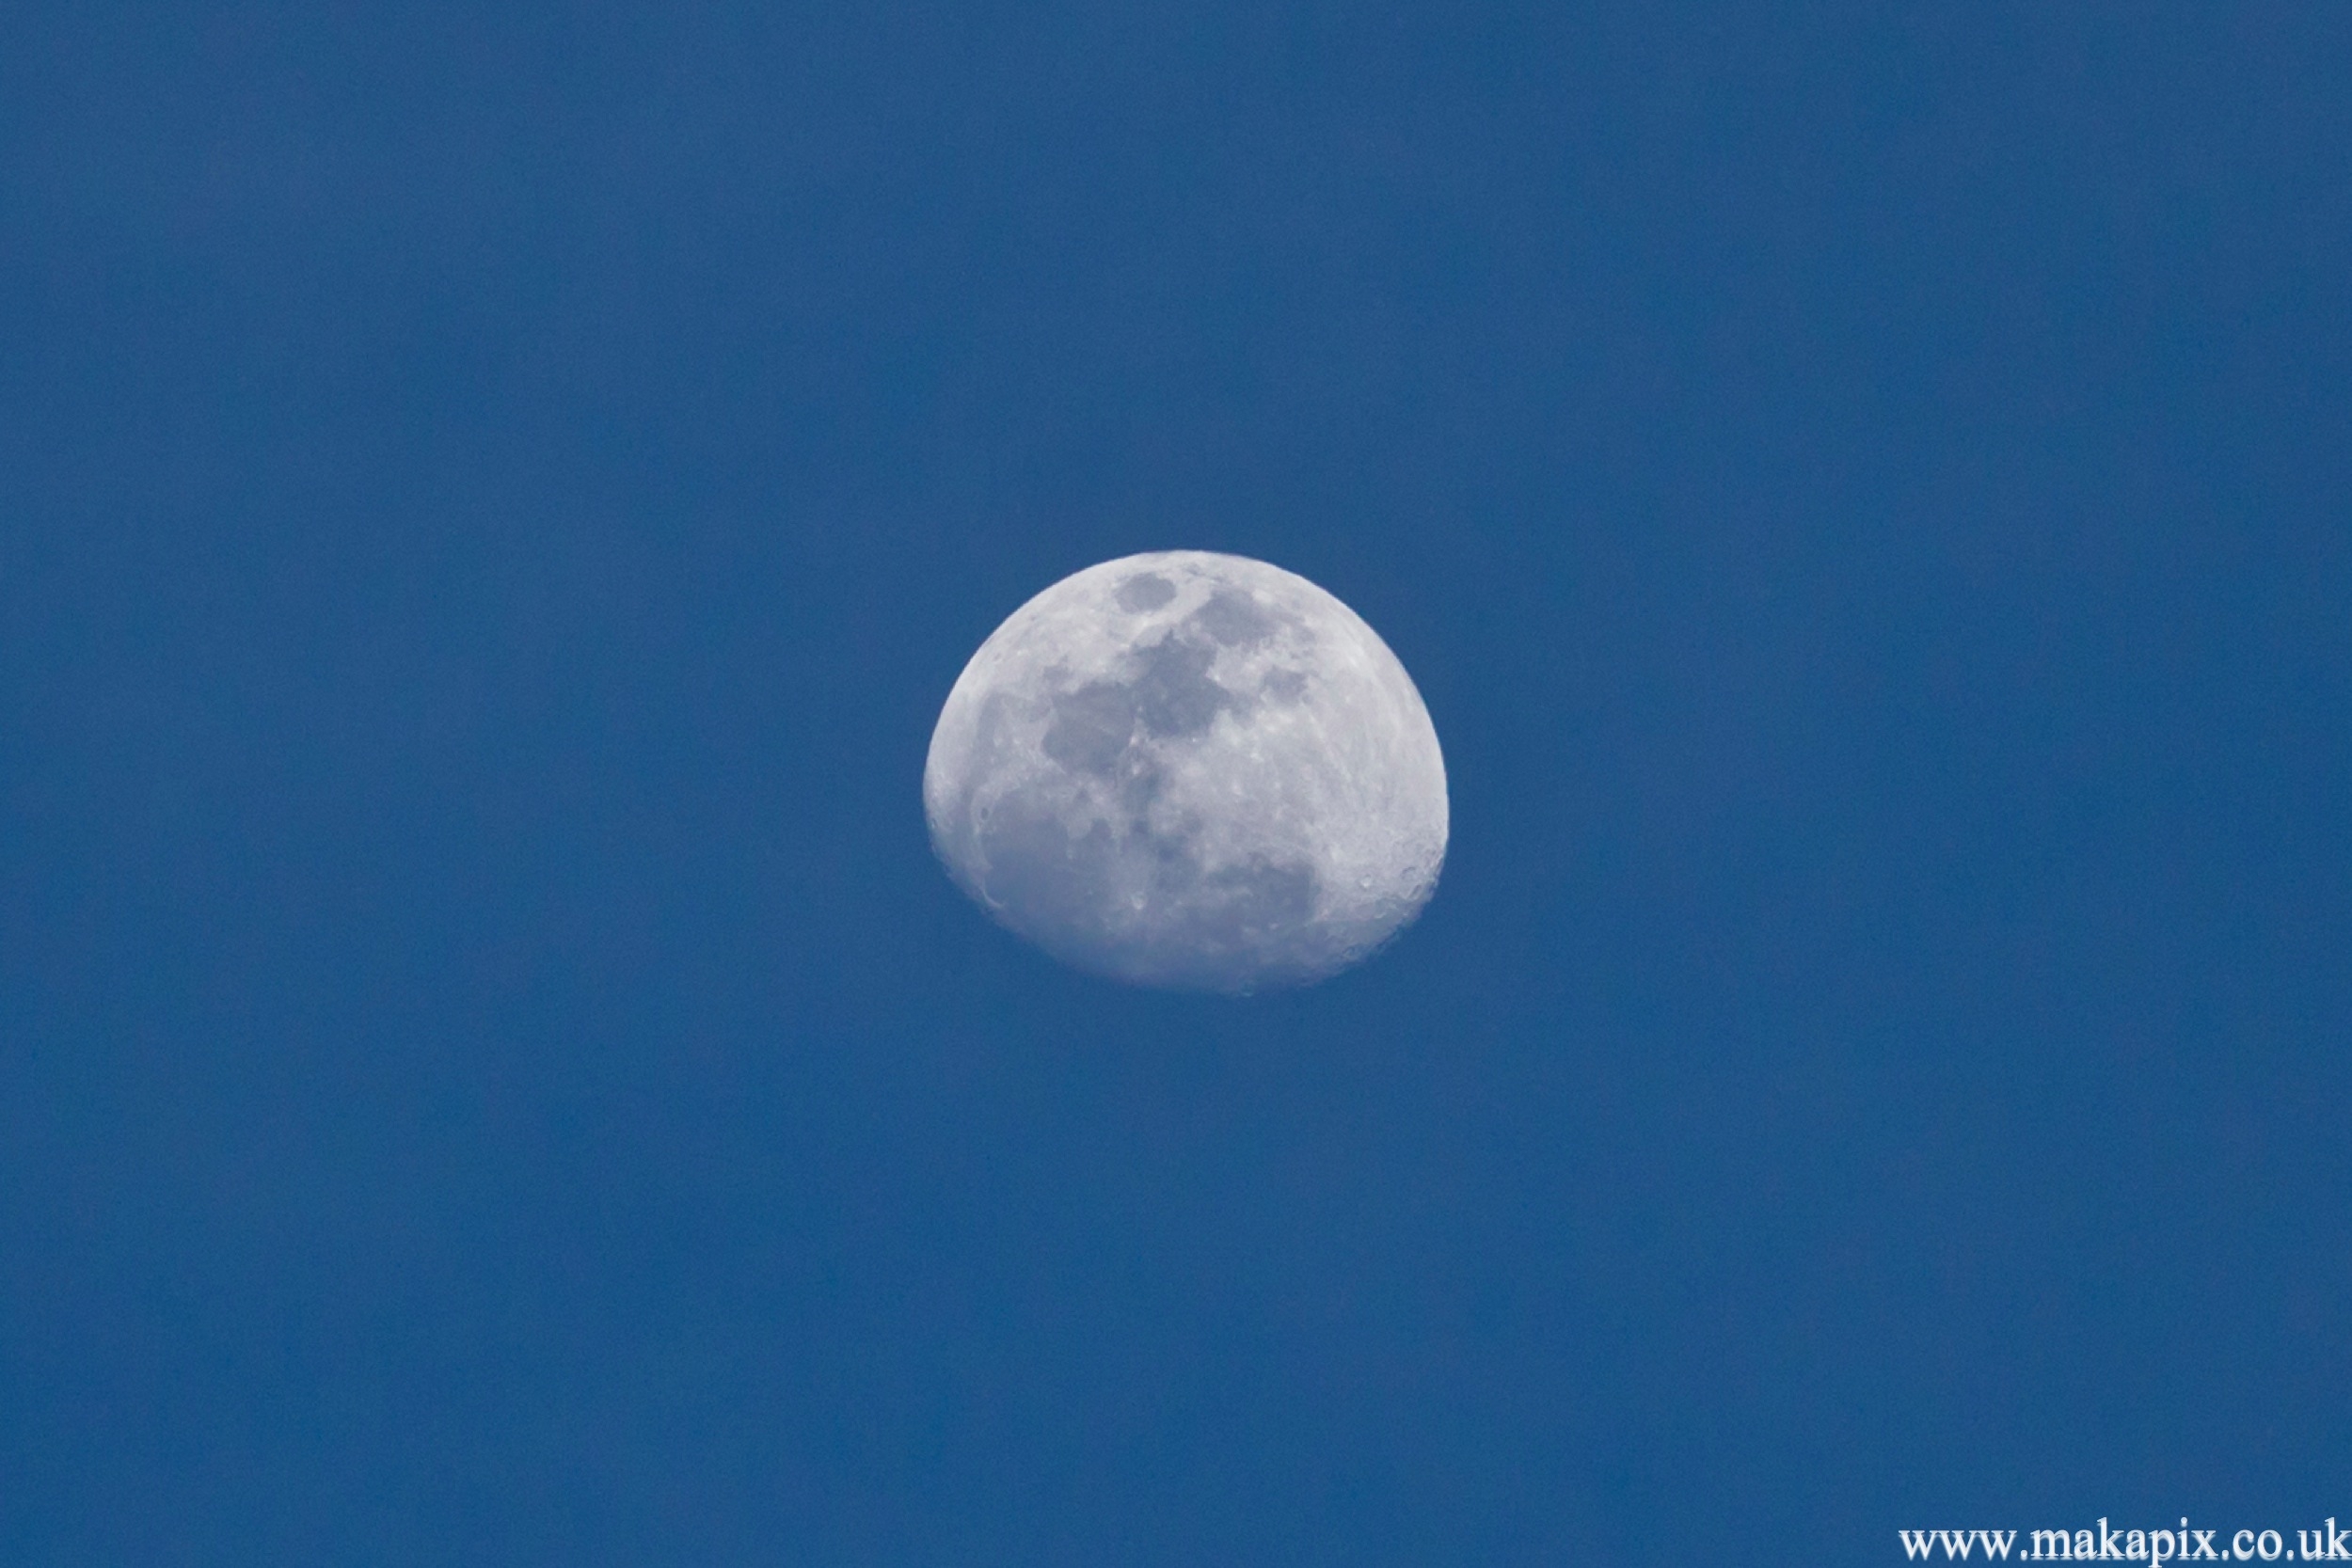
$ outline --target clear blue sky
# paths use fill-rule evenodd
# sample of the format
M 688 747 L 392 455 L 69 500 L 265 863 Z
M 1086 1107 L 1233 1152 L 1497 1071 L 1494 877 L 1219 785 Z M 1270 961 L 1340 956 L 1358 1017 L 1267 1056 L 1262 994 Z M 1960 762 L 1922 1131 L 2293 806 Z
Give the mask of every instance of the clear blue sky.
M 2352 9 L 2328 5 L 1596 8 L 1538 4 L 69 6 L 34 0 L 0 13 L 0 1561 L 64 1565 L 1371 1565 L 1894 1561 L 1906 1526 L 2315 1525 L 2352 1495 Z M 985 923 L 930 859 L 917 788 L 930 722 L 965 657 L 1029 594 L 1102 558 L 1176 546 L 1257 555 L 1322 582 L 1378 627 L 1422 685 L 1450 761 L 1454 852 L 1430 912 L 1395 950 L 1323 989 L 1241 1004 L 1121 990 L 1056 968 Z

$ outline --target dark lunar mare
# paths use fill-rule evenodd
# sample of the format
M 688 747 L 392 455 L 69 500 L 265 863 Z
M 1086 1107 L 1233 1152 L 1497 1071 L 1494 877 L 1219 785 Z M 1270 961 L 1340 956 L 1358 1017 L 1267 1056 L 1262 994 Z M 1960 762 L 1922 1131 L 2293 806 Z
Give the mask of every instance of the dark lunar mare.
M 1250 646 L 1271 636 L 1279 624 L 1277 617 L 1261 608 L 1252 597 L 1231 589 L 1219 588 L 1189 619 L 1189 625 L 1198 626 L 1216 642 L 1226 646 Z
M 1127 611 L 1141 613 L 1161 608 L 1175 596 L 1177 589 L 1164 578 L 1152 573 L 1142 573 L 1129 578 L 1122 583 L 1116 595 L 1117 603 Z
M 1177 637 L 1169 637 L 1138 652 L 1139 672 L 1132 686 L 1136 716 L 1149 735 L 1158 739 L 1191 736 L 1208 729 L 1220 710 L 1237 705 L 1235 698 L 1208 675 L 1216 652 Z
M 1001 801 L 991 820 L 973 825 L 987 869 L 982 892 L 1001 921 L 1067 961 L 1118 979 L 1230 991 L 1304 981 L 1336 968 L 1345 958 L 1315 927 L 1316 878 L 1311 863 L 1260 861 L 1203 871 L 1195 828 L 1153 832 L 1148 814 L 1163 784 L 1155 743 L 1198 736 L 1240 701 L 1209 676 L 1216 650 L 1189 635 L 1196 630 L 1225 645 L 1260 641 L 1278 624 L 1245 596 L 1221 591 L 1179 631 L 1136 652 L 1127 680 L 1089 682 L 1056 699 L 1041 746 L 1048 759 L 1078 775 L 1122 782 L 1118 796 L 1125 820 L 1117 826 L 1098 820 L 1077 834 L 1058 815 L 1016 797 Z M 1152 579 L 1137 578 L 1122 588 L 1122 596 Z M 1140 909 L 1121 895 L 1140 889 Z M 1268 967 L 1268 954 L 1289 955 Z
M 1137 652 L 1134 674 L 1124 682 L 1094 681 L 1063 695 L 1053 702 L 1053 719 L 1041 743 L 1048 758 L 1072 770 L 1101 778 L 1115 775 L 1134 741 L 1137 724 L 1152 738 L 1177 738 L 1206 731 L 1220 710 L 1238 705 L 1234 697 L 1208 676 L 1215 652 L 1171 635 Z

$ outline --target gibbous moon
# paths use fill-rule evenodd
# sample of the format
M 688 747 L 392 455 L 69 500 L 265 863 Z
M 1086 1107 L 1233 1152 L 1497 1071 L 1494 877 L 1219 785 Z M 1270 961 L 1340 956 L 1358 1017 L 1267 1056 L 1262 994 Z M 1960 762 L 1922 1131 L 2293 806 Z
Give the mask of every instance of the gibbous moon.
M 1433 892 L 1447 847 L 1448 801 L 1440 747 L 1422 698 L 1394 654 L 1345 604 L 1306 579 L 1259 561 L 1204 551 L 1135 555 L 1077 572 L 1024 604 L 978 648 L 949 694 L 930 744 L 923 790 L 932 845 L 957 883 L 998 922 L 1072 965 L 1133 984 L 1232 992 L 1315 982 L 1362 959 L 1413 920 Z

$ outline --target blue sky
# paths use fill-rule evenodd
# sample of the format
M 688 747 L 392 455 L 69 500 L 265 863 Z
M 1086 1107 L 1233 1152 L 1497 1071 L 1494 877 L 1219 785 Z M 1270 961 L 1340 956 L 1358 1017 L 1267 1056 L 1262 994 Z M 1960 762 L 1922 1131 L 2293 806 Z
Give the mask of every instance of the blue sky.
M 12 1564 L 1481 1563 L 1894 1560 L 1898 1528 L 2169 1523 L 2286 1528 L 2352 1513 L 2352 332 L 2345 312 L 2352 13 L 2328 8 L 498 5 L 19 7 L 0 22 L 0 1556 Z M 971 649 L 1027 595 L 1094 561 L 1168 546 L 1235 550 L 1305 574 L 1363 613 L 1413 672 L 1447 748 L 1454 836 L 1437 900 L 1394 950 L 1321 989 L 1241 1003 L 1124 990 L 1057 968 L 981 920 L 930 859 L 918 787 L 931 720 Z

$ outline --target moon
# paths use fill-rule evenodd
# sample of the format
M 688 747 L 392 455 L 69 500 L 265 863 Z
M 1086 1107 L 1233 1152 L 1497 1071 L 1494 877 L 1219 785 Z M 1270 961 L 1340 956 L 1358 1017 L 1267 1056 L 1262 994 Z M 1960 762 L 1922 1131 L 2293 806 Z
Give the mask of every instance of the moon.
M 1370 956 L 1416 917 L 1434 891 L 1449 839 L 1447 784 L 1438 738 L 1420 692 L 1383 640 L 1340 600 L 1303 578 L 1254 559 L 1173 550 L 1121 558 L 1073 574 L 1023 605 L 977 651 L 951 689 L 930 740 L 922 789 L 932 845 L 953 879 L 996 921 L 1065 962 L 1105 977 L 1144 986 L 1237 993 L 1319 981 Z

